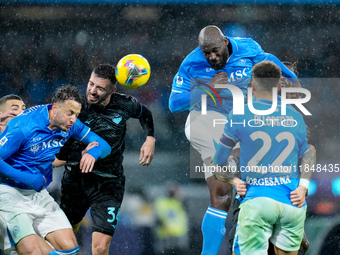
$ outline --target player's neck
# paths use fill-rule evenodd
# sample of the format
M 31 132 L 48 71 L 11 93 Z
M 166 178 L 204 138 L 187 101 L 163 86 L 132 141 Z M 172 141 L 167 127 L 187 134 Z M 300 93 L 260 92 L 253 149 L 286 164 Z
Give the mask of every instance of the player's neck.
M 254 91 L 254 93 L 256 100 L 261 99 L 272 101 L 273 101 L 273 94 L 270 92 L 259 92 L 255 93 Z

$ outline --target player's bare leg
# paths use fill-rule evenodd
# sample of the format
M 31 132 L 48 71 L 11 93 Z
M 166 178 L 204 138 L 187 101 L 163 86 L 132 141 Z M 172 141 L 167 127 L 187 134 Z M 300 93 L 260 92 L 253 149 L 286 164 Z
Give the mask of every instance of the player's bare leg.
M 301 245 L 299 251 L 300 252 L 301 250 L 302 254 L 304 254 L 308 251 L 309 247 L 309 240 L 308 242 L 305 232 L 301 243 Z
M 46 255 L 53 251 L 53 249 L 44 239 L 37 235 L 30 235 L 21 239 L 16 245 L 16 251 L 17 251 L 19 255 Z
M 109 248 L 112 237 L 112 236 L 107 235 L 99 232 L 93 232 L 92 235 L 92 255 L 108 255 L 109 253 Z
M 211 206 L 214 208 L 228 212 L 227 211 L 229 210 L 231 199 L 232 186 L 215 178 L 216 177 L 209 177 L 206 181 L 209 189 L 210 195 Z
M 77 247 L 78 246 L 76 238 L 72 229 L 70 228 L 66 228 L 68 229 L 62 229 L 54 231 L 46 235 L 46 240 L 50 242 L 56 250 L 63 250 L 63 251 L 67 250 L 71 250 Z
M 274 245 L 274 249 L 275 255 L 297 255 L 298 253 L 298 251 L 284 251 Z

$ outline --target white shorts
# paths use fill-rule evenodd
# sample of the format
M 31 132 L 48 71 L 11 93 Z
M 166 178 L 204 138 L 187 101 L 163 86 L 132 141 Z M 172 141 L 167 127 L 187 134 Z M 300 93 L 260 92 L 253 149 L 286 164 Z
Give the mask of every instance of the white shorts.
M 233 252 L 236 254 L 247 254 L 258 255 L 267 254 L 268 246 L 268 240 L 277 247 L 285 251 L 296 251 L 299 249 L 303 236 L 307 205 L 300 208 L 265 197 L 258 197 L 246 201 L 240 205 L 240 211 L 238 219 L 238 224 L 234 239 Z
M 215 148 L 214 141 L 218 144 L 222 135 L 224 131 L 224 127 L 226 122 L 226 116 L 220 113 L 213 111 L 207 111 L 207 115 L 202 115 L 200 111 L 192 110 L 189 114 L 186 121 L 185 128 L 185 133 L 187 138 L 190 142 L 194 149 L 196 149 L 200 154 L 203 161 L 214 156 L 216 150 Z M 205 171 L 205 180 L 213 175 L 210 171 Z
M 28 235 L 35 234 L 45 238 L 48 233 L 61 229 L 72 228 L 66 216 L 59 206 L 49 194 L 47 190 L 39 192 L 32 190 L 23 190 L 0 184 L 0 229 L 1 233 L 0 244 L 0 249 L 5 250 L 7 254 L 14 249 L 15 244 Z

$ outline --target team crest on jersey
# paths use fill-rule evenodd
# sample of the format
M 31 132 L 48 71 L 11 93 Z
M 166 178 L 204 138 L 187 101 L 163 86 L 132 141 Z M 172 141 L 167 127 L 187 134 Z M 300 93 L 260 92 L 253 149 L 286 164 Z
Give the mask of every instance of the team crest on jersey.
M 20 233 L 20 227 L 17 225 L 15 225 L 12 229 L 12 234 L 16 236 Z
M 3 146 L 8 140 L 8 139 L 5 135 L 0 141 L 0 146 Z
M 177 85 L 182 85 L 183 83 L 183 77 L 177 75 L 176 81 Z
M 118 124 L 122 121 L 122 117 L 119 113 L 115 113 L 112 118 L 112 121 L 117 124 Z
M 67 132 L 64 131 L 60 131 L 62 132 L 60 133 L 62 137 L 67 137 Z
M 211 68 L 206 68 L 206 72 L 209 72 L 215 69 Z
M 239 59 L 238 62 L 242 65 L 244 65 L 246 63 L 246 59 Z
M 37 145 L 34 145 L 30 147 L 30 151 L 35 154 L 37 151 L 38 153 L 39 148 L 40 150 L 40 145 L 36 144 Z

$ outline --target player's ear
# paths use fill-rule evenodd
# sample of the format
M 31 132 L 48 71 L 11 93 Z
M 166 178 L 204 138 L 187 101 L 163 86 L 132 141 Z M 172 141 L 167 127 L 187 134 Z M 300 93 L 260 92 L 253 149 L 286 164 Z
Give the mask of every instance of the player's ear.
M 111 95 L 116 92 L 117 87 L 115 86 L 114 86 L 111 91 L 110 94 Z
M 282 86 L 282 82 L 280 80 L 277 88 L 279 89 L 276 91 L 280 91 Z
M 227 46 L 229 43 L 229 41 L 225 36 L 224 41 L 225 46 Z
M 58 104 L 57 103 L 53 103 L 52 106 L 52 113 L 55 114 L 56 114 L 58 108 Z
M 253 80 L 252 79 L 251 84 L 253 91 L 256 91 L 255 86 L 255 84 Z

